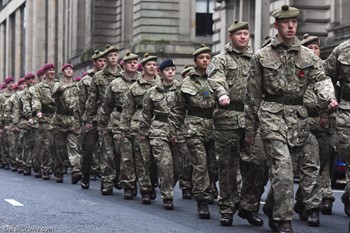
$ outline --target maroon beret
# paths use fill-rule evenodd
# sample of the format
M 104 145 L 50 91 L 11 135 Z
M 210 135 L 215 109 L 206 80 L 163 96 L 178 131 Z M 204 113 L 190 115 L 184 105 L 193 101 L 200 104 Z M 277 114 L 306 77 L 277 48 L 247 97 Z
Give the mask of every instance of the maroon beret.
M 35 75 L 32 73 L 27 73 L 24 78 L 25 80 L 35 78 Z
M 14 83 L 13 85 L 13 89 L 16 90 L 17 90 L 19 86 L 18 83 Z
M 73 70 L 73 65 L 71 64 L 64 64 L 61 69 L 62 73 L 64 70 L 65 69 L 68 67 L 71 67 Z
M 80 76 L 76 76 L 75 79 L 75 81 L 79 82 L 81 79 L 81 77 Z
M 41 68 L 37 71 L 37 76 L 39 76 L 43 75 L 45 71 L 43 70 L 45 69 Z
M 20 78 L 18 81 L 18 85 L 19 85 L 25 82 L 25 78 Z
M 1 84 L 0 89 L 3 89 L 7 86 L 5 82 Z
M 48 63 L 46 64 L 41 68 L 45 71 L 43 72 L 45 72 L 51 68 L 55 68 L 55 65 L 50 63 Z
M 14 81 L 14 78 L 10 76 L 6 78 L 5 81 L 6 84 L 11 83 L 9 82 Z

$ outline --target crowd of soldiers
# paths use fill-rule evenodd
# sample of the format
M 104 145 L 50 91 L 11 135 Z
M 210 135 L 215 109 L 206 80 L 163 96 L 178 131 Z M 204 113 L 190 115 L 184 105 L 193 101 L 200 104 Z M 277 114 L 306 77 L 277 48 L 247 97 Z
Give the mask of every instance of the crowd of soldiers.
M 124 200 L 131 200 L 140 192 L 143 204 L 150 204 L 156 197 L 155 187 L 159 187 L 164 209 L 173 210 L 174 185 L 178 182 L 184 199 L 194 198 L 197 203 L 199 219 L 210 219 L 209 205 L 217 199 L 221 226 L 232 226 L 234 212 L 254 226 L 263 226 L 263 221 L 258 215 L 261 195 L 269 178 L 271 185 L 263 211 L 268 217 L 271 230 L 277 232 L 293 232 L 291 222 L 294 210 L 308 226 L 320 226 L 319 211 L 327 215 L 332 214 L 332 204 L 335 200 L 330 183 L 330 162 L 335 153 L 340 153 L 344 162 L 350 163 L 350 76 L 350 40 L 340 44 L 324 62 L 319 57 L 320 40 L 316 37 L 305 34 L 301 42 L 296 36 L 298 9 L 285 5 L 271 14 L 275 19 L 274 26 L 278 32 L 275 38 L 267 37 L 261 49 L 254 53 L 249 45 L 249 26 L 247 22 L 235 22 L 228 29 L 230 42 L 226 45 L 224 52 L 212 58 L 211 49 L 203 44 L 193 54 L 194 64 L 181 71 L 182 80 L 175 80 L 176 65 L 172 59 L 167 59 L 158 64 L 158 58 L 148 53 L 140 60 L 136 54 L 128 52 L 119 60 L 119 49 L 108 44 L 103 52 L 96 50 L 92 58 L 93 68 L 85 73 L 80 81 L 73 78 L 73 66 L 67 63 L 61 67 L 62 75 L 57 78 L 54 64 L 45 64 L 37 73 L 37 84 L 33 73 L 29 73 L 15 83 L 14 77 L 8 77 L 2 85 L 0 98 L 1 124 L 1 168 L 28 175 L 34 171 L 35 177 L 49 180 L 52 172 L 57 183 L 62 183 L 67 165 L 71 170 L 71 184 L 80 182 L 82 189 L 89 189 L 90 179 L 101 176 L 101 195 L 113 195 L 113 188 L 124 189 Z M 349 182 L 342 197 L 345 213 L 350 216 Z M 300 183 L 294 199 L 294 174 L 299 174 Z

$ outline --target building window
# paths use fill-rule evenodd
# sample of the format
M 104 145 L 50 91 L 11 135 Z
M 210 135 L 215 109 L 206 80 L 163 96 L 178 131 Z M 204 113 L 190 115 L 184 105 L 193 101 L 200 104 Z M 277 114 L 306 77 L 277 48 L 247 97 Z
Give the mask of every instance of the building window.
M 214 6 L 214 2 L 211 0 L 196 0 L 196 36 L 203 36 L 212 35 L 213 33 L 213 28 L 212 30 L 213 25 L 213 21 L 212 17 Z

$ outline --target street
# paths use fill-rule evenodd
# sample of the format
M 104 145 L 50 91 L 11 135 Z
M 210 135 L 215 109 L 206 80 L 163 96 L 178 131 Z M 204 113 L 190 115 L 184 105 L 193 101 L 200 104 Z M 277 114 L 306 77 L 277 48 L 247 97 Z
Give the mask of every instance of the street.
M 200 220 L 197 216 L 197 209 L 195 200 L 185 200 L 181 198 L 181 191 L 176 187 L 174 202 L 175 209 L 171 211 L 164 210 L 158 188 L 157 192 L 157 199 L 150 205 L 142 205 L 140 194 L 133 200 L 123 200 L 123 190 L 114 189 L 113 196 L 101 196 L 100 191 L 100 179 L 91 182 L 89 190 L 82 190 L 79 185 L 71 185 L 70 180 L 70 175 L 65 175 L 64 184 L 57 184 L 51 175 L 51 180 L 47 181 L 0 169 L 0 232 L 51 232 L 62 233 L 66 232 L 97 233 L 119 232 L 132 233 L 138 232 L 147 233 L 156 233 L 160 232 L 173 233 L 204 232 L 216 233 L 231 232 L 249 233 L 254 232 L 271 232 L 267 223 L 267 217 L 260 212 L 265 224 L 261 227 L 251 226 L 244 220 L 235 215 L 232 227 L 221 227 L 219 221 L 220 217 L 217 205 L 210 205 L 211 220 Z M 343 190 L 335 190 L 336 199 L 333 209 L 333 215 L 327 216 L 321 214 L 321 226 L 316 228 L 309 227 L 295 215 L 292 224 L 295 232 L 325 232 L 329 233 L 340 232 L 348 232 L 348 224 L 349 218 L 345 215 L 340 198 Z

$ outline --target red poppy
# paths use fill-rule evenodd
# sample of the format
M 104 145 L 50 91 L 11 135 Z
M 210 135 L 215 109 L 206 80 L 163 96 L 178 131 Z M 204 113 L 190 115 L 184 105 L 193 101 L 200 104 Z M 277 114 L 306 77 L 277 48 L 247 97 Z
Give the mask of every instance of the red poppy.
M 305 73 L 302 69 L 299 73 L 300 78 L 304 78 L 305 74 Z

